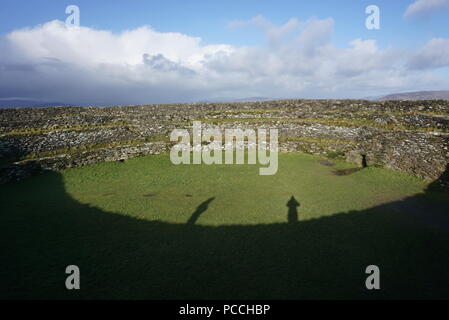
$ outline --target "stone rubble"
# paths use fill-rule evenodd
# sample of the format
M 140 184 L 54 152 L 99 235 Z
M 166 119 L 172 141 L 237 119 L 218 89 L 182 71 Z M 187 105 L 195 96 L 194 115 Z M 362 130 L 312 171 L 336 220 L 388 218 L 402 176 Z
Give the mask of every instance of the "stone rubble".
M 15 181 L 37 174 L 42 170 L 57 170 L 107 161 L 116 161 L 168 151 L 173 143 L 169 141 L 170 132 L 175 129 L 191 128 L 192 121 L 201 121 L 204 128 L 217 128 L 221 130 L 234 128 L 249 129 L 276 128 L 279 132 L 279 147 L 281 152 L 304 152 L 330 158 L 340 158 L 361 165 L 364 158 L 368 166 L 377 166 L 407 172 L 423 178 L 435 180 L 445 171 L 449 162 L 449 100 L 415 101 L 314 100 L 313 100 L 279 100 L 258 102 L 181 104 L 103 107 L 63 107 L 0 109 L 0 183 Z

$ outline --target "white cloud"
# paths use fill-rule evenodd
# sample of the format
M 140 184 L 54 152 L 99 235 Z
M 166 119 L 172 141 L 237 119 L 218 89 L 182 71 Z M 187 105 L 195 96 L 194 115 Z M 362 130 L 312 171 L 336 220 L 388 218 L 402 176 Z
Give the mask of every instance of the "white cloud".
M 202 45 L 201 39 L 178 33 L 161 33 L 147 26 L 119 33 L 83 27 L 78 31 L 68 30 L 62 22 L 54 21 L 29 29 L 17 30 L 0 38 L 0 99 L 15 97 L 84 104 L 130 104 L 193 101 L 216 97 L 231 97 L 236 98 L 254 96 L 283 97 L 358 97 L 399 90 L 434 89 L 449 82 L 431 73 L 432 69 L 448 65 L 448 39 L 434 39 L 415 53 L 408 53 L 395 48 L 379 49 L 374 40 L 354 39 L 348 48 L 338 48 L 332 42 L 334 19 L 313 19 L 303 22 L 293 18 L 281 26 L 276 26 L 259 15 L 248 22 L 263 27 L 269 41 L 277 41 L 276 46 L 262 47 L 238 47 L 224 44 Z M 290 41 L 280 41 L 288 33 Z
M 437 68 L 449 66 L 449 39 L 443 38 L 435 38 L 430 40 L 427 44 L 416 52 L 412 57 L 409 62 L 409 66 L 414 69 L 422 69 Z
M 428 15 L 439 11 L 443 9 L 449 9 L 449 0 L 416 0 L 415 2 L 408 6 L 404 14 L 405 18 L 410 18 L 416 16 Z
M 266 35 L 271 46 L 275 46 L 279 45 L 283 37 L 288 34 L 298 29 L 300 23 L 298 19 L 294 18 L 289 19 L 286 23 L 280 26 L 276 26 L 264 17 L 260 15 L 258 15 L 246 21 L 232 21 L 228 23 L 228 28 L 241 28 L 253 25 L 263 29 Z

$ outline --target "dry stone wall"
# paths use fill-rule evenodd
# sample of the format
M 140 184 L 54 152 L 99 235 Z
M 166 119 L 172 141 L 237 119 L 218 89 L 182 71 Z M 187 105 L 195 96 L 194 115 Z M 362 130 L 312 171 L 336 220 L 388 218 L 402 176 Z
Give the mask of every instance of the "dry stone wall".
M 67 107 L 0 109 L 0 182 L 4 183 L 21 179 L 47 169 L 56 170 L 107 161 L 118 161 L 137 156 L 161 153 L 170 150 L 169 133 L 176 128 L 190 128 L 193 121 L 202 121 L 203 127 L 236 128 L 275 128 L 279 130 L 280 148 L 281 152 L 304 152 L 331 158 L 340 158 L 361 165 L 363 161 L 369 166 L 378 166 L 411 173 L 424 178 L 436 179 L 443 173 L 449 161 L 449 100 L 417 101 L 389 101 L 375 102 L 352 100 L 279 100 L 259 102 L 185 104 L 107 107 Z

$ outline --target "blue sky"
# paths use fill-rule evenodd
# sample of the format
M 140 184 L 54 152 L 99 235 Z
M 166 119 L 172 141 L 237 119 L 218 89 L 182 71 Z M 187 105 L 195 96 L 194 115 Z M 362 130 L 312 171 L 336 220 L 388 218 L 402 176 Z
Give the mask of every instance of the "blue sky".
M 346 46 L 349 41 L 357 37 L 376 39 L 381 46 L 398 45 L 415 46 L 423 43 L 431 37 L 449 37 L 449 12 L 445 11 L 438 12 L 430 18 L 415 19 L 411 22 L 403 17 L 404 11 L 414 1 L 408 0 L 372 0 L 368 1 L 346 0 L 312 1 L 291 0 L 267 1 L 259 0 L 221 1 L 199 0 L 186 1 L 172 0 L 161 1 L 141 0 L 87 0 L 69 1 L 47 0 L 3 0 L 0 15 L 0 30 L 2 34 L 21 28 L 34 26 L 55 19 L 66 20 L 65 8 L 72 4 L 78 5 L 82 13 L 82 24 L 89 27 L 117 32 L 148 25 L 161 32 L 179 32 L 200 37 L 207 43 L 227 43 L 235 45 L 264 45 L 264 38 L 258 30 L 235 31 L 226 27 L 228 22 L 235 20 L 246 20 L 258 15 L 262 15 L 276 24 L 281 24 L 294 16 L 303 21 L 311 17 L 324 18 L 332 17 L 336 20 L 335 33 L 335 41 L 342 46 Z M 381 10 L 381 30 L 371 31 L 363 27 L 366 16 L 365 9 L 370 4 L 376 4 Z
M 442 56 L 449 48 L 449 0 L 392 0 L 265 1 L 261 0 L 219 1 L 206 1 L 80 0 L 76 1 L 36 0 L 3 0 L 0 5 L 0 31 L 4 75 L 18 80 L 15 88 L 8 82 L 7 89 L 0 90 L 0 99 L 15 97 L 64 100 L 66 90 L 68 99 L 82 104 L 114 103 L 109 99 L 103 99 L 80 85 L 67 82 L 67 88 L 63 88 L 53 69 L 67 70 L 70 66 L 73 77 L 85 75 L 84 67 L 96 68 L 96 74 L 107 67 L 105 77 L 92 81 L 91 86 L 99 85 L 99 94 L 105 94 L 116 85 L 105 79 L 118 72 L 130 81 L 120 83 L 139 98 L 119 98 L 128 103 L 189 101 L 214 97 L 239 97 L 268 94 L 274 97 L 361 97 L 399 90 L 404 91 L 419 89 L 448 89 L 448 62 Z M 79 45 L 73 44 L 72 55 L 64 54 L 57 46 L 61 25 L 45 25 L 55 20 L 66 21 L 65 7 L 76 4 L 80 9 L 82 33 L 85 40 L 70 35 Z M 79 47 L 89 43 L 93 47 L 82 49 L 94 55 L 107 47 L 100 31 L 110 32 L 114 41 L 134 49 L 139 61 L 129 50 L 112 57 L 106 53 L 88 61 Z M 376 4 L 380 9 L 380 30 L 366 30 L 365 25 L 365 7 Z M 293 28 L 281 36 L 280 44 L 274 49 L 268 35 L 276 28 L 282 26 L 292 19 Z M 199 44 L 185 43 L 192 55 L 184 55 L 185 48 L 168 35 L 172 32 L 201 40 Z M 20 82 L 26 68 L 36 74 L 36 79 L 46 80 L 49 85 L 39 84 L 40 89 L 34 89 L 30 79 Z M 135 39 L 140 35 L 150 41 L 162 41 L 164 48 L 136 46 Z M 360 64 L 367 58 L 373 66 L 342 69 L 341 65 L 351 63 L 352 58 Z M 314 69 L 323 69 L 321 73 L 311 77 L 305 59 L 316 60 Z M 150 26 L 149 30 L 135 34 L 132 39 L 119 36 L 125 31 L 139 30 L 142 26 Z M 395 80 L 389 85 L 382 84 L 381 73 L 389 74 L 389 62 Z M 304 61 L 301 65 L 279 64 L 289 58 Z M 23 40 L 32 45 L 36 38 L 42 39 L 33 45 L 41 48 L 26 50 Z M 296 40 L 303 33 L 308 40 L 300 43 L 309 51 L 303 51 Z M 345 52 L 353 48 L 355 39 L 362 41 L 357 52 Z M 57 84 L 61 94 L 51 94 L 50 86 Z M 248 68 L 255 61 L 260 61 L 262 72 L 257 74 L 257 65 Z M 331 65 L 333 54 L 340 60 L 340 65 Z M 333 83 L 347 80 L 347 86 L 334 86 Z M 184 83 L 189 81 L 198 85 L 194 90 Z M 404 16 L 408 7 L 416 3 L 410 14 Z M 289 81 L 302 83 L 297 86 L 284 85 Z M 240 83 L 247 83 L 253 77 L 245 91 Z M 326 83 L 326 79 L 335 75 L 333 82 Z M 241 23 L 241 27 L 231 27 L 236 21 Z M 265 67 L 265 60 L 273 61 L 269 67 Z M 220 49 L 212 48 L 217 45 L 228 46 Z M 291 74 L 285 77 L 285 70 L 291 70 Z M 417 83 L 415 78 L 427 79 Z M 363 72 L 365 81 L 359 82 Z M 50 70 L 48 66 L 50 59 L 53 63 Z M 217 81 L 221 76 L 228 81 Z M 400 66 L 402 57 L 406 66 Z M 322 32 L 312 34 L 321 28 Z M 174 89 L 177 93 L 169 96 Z M 118 47 L 111 45 L 110 50 Z

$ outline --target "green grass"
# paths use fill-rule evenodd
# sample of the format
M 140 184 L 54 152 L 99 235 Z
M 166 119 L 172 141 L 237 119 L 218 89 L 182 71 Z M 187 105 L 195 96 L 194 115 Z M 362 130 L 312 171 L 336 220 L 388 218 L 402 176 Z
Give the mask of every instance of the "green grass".
M 447 284 L 449 280 L 448 229 L 440 221 L 446 221 L 449 204 L 448 194 L 440 190 L 429 191 L 427 182 L 405 174 L 377 168 L 367 168 L 346 176 L 333 175 L 332 170 L 350 168 L 349 164 L 336 161 L 336 167 L 323 166 L 317 157 L 299 154 L 280 154 L 278 174 L 271 176 L 258 176 L 258 165 L 199 165 L 177 166 L 171 164 L 167 155 L 136 158 L 123 163 L 105 163 L 43 175 L 15 184 L 0 186 L 2 267 L 0 271 L 0 298 L 42 298 L 83 299 L 88 298 L 223 299 L 412 298 L 449 298 Z M 379 265 L 381 272 L 381 290 L 374 292 L 364 290 L 365 268 L 371 264 Z M 64 286 L 66 265 L 77 264 L 81 271 L 81 291 L 67 291 Z M 288 223 L 287 203 L 292 195 L 300 204 L 297 223 Z
M 278 174 L 264 177 L 258 175 L 258 165 L 184 166 L 173 166 L 165 155 L 131 160 L 126 163 L 105 163 L 88 167 L 64 171 L 63 175 L 67 192 L 79 202 L 94 205 L 106 211 L 119 212 L 123 214 L 149 220 L 158 220 L 174 223 L 184 223 L 199 203 L 213 196 L 217 198 L 200 222 L 211 225 L 230 224 L 252 224 L 285 222 L 285 204 L 292 194 L 304 199 L 302 214 L 304 219 L 317 217 L 343 211 L 364 209 L 372 205 L 399 199 L 405 195 L 411 195 L 422 191 L 424 186 L 420 181 L 409 176 L 390 171 L 385 175 L 383 170 L 371 168 L 362 174 L 342 178 L 334 176 L 329 168 L 319 165 L 314 157 L 305 155 L 283 154 Z M 157 195 L 148 200 L 142 196 L 151 192 Z M 155 209 L 148 213 L 148 202 Z M 385 178 L 389 180 L 390 187 L 384 186 Z M 106 193 L 114 193 L 114 196 L 101 196 Z M 186 194 L 191 194 L 195 196 L 187 199 Z M 346 167 L 349 165 L 341 163 L 339 167 Z M 318 175 L 321 181 L 314 180 Z M 222 211 L 229 211 L 224 216 Z M 240 214 L 243 209 L 246 213 Z

